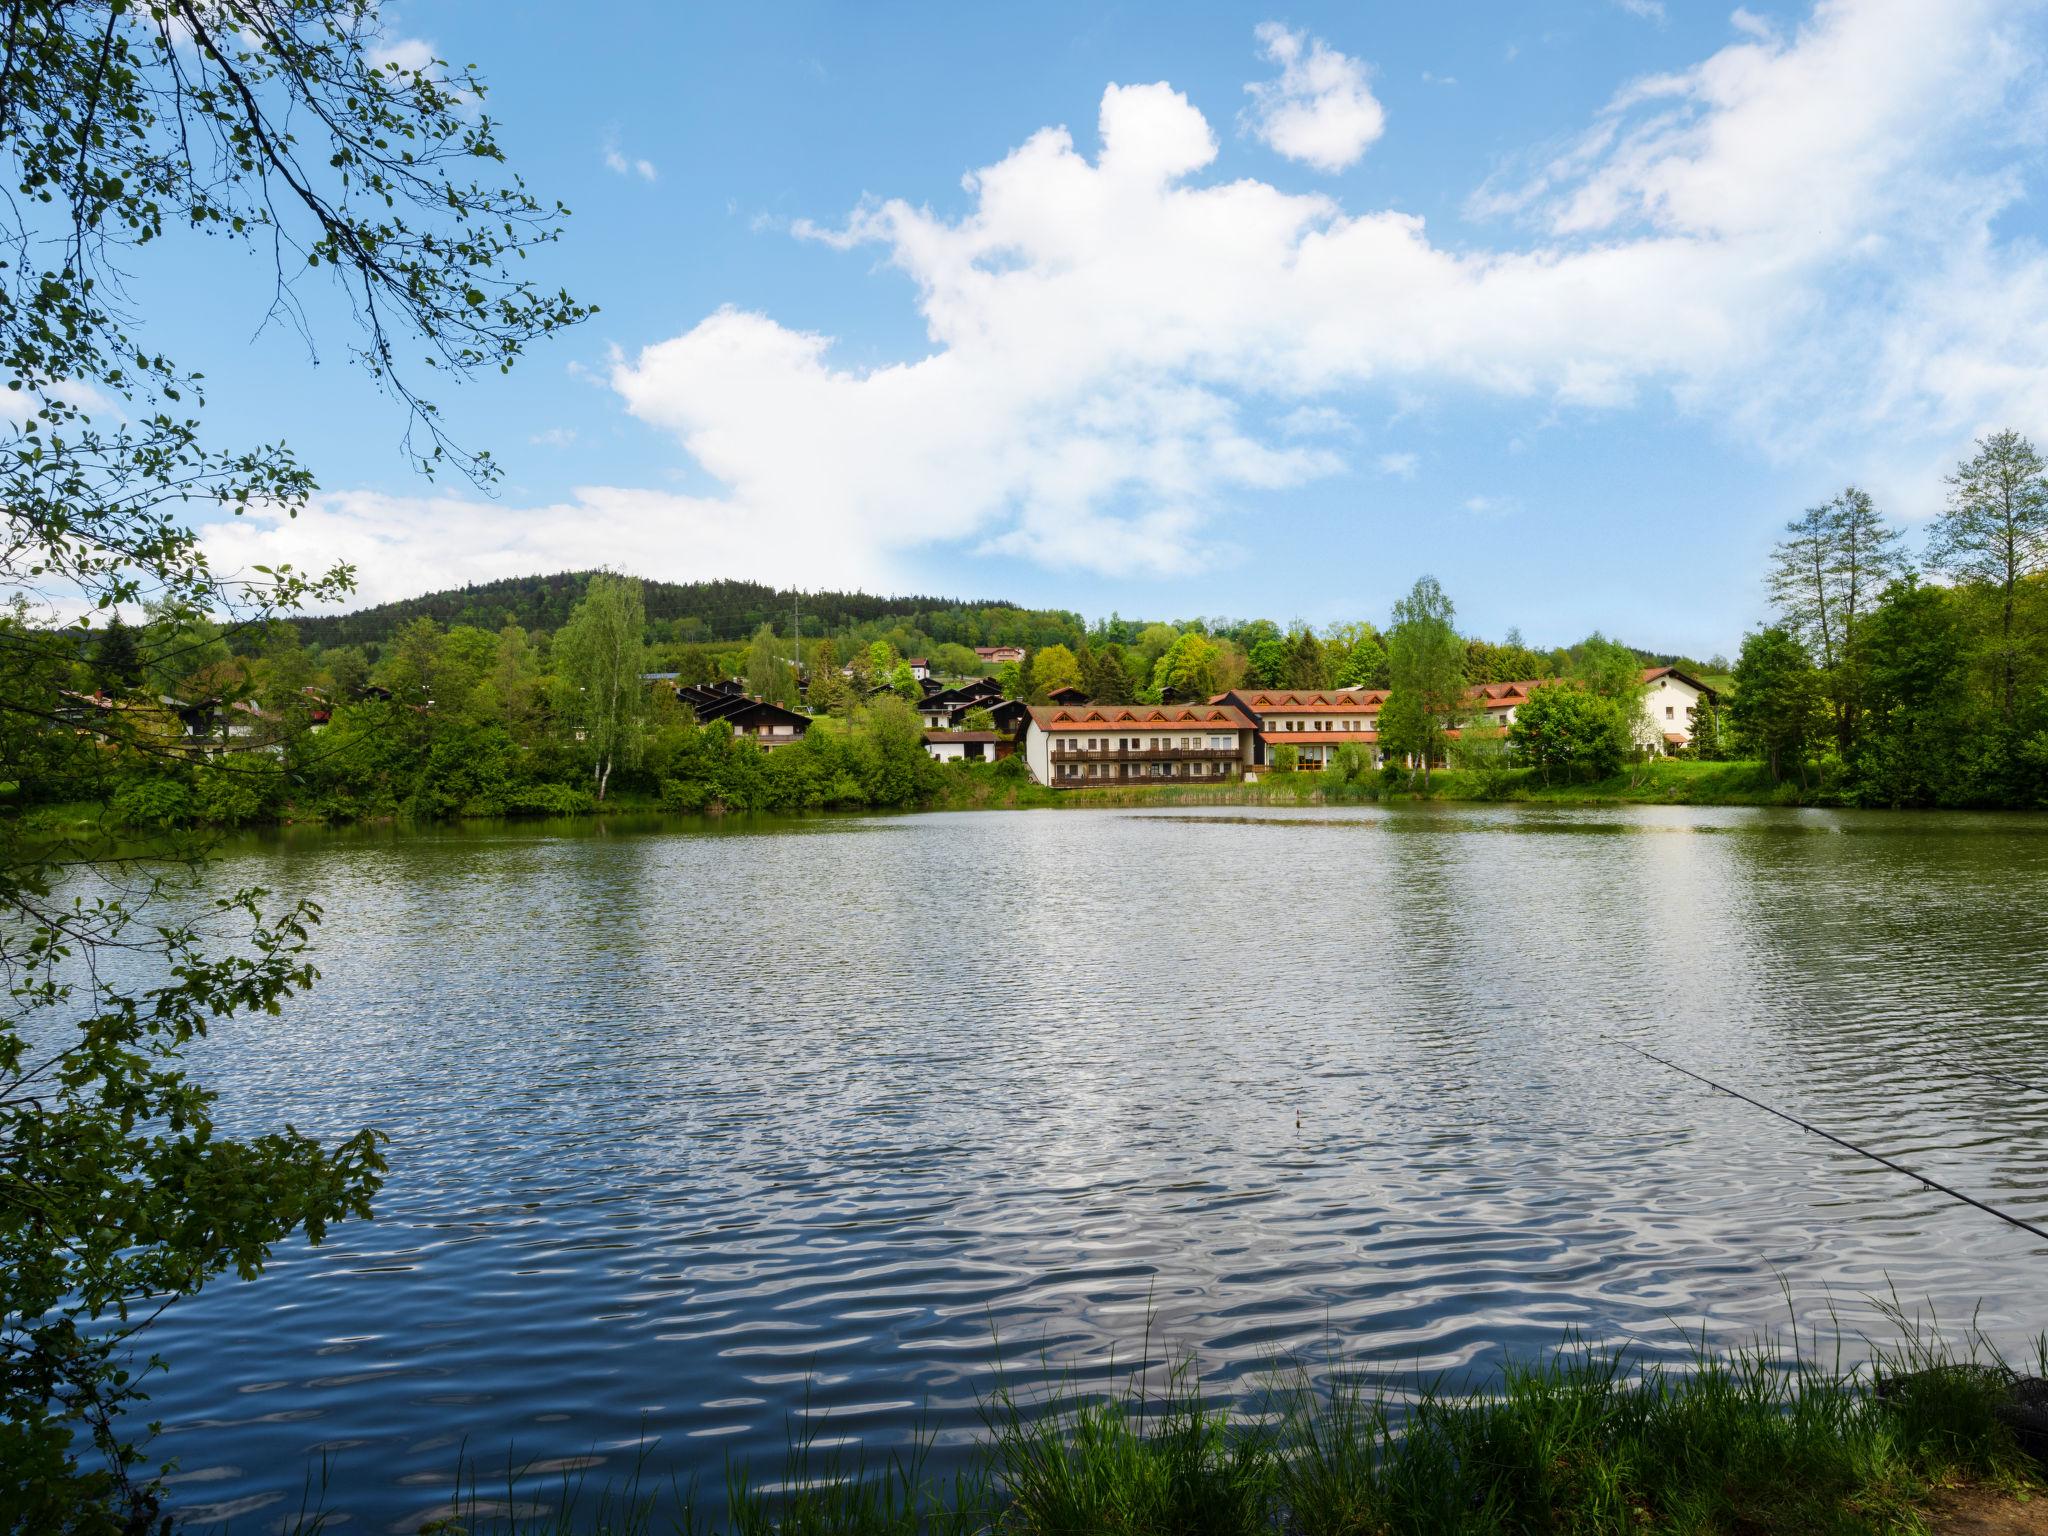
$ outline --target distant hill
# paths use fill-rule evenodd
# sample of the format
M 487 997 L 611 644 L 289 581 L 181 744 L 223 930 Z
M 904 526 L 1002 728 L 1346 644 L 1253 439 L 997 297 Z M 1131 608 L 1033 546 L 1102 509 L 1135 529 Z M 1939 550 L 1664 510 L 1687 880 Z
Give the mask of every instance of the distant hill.
M 582 596 L 594 572 L 584 571 L 510 578 L 422 595 L 341 615 L 296 616 L 293 621 L 303 641 L 325 647 L 378 644 L 416 618 L 428 617 L 443 625 L 466 624 L 494 631 L 509 622 L 527 629 L 558 630 Z M 644 582 L 646 612 L 651 623 L 675 626 L 678 640 L 744 641 L 765 621 L 787 632 L 796 593 L 751 582 L 720 580 L 682 584 L 653 581 Z M 836 632 L 883 618 L 913 622 L 924 615 L 982 609 L 1010 609 L 1013 605 L 995 601 L 970 603 L 932 596 L 881 597 L 863 593 L 811 592 L 799 597 L 806 632 Z

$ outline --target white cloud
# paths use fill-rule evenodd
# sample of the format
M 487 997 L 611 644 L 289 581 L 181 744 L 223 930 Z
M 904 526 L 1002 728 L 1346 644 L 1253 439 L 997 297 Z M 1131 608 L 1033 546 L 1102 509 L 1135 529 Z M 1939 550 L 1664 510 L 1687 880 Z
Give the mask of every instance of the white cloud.
M 1420 461 L 1417 453 L 1406 451 L 1397 451 L 1380 454 L 1374 463 L 1380 474 L 1408 480 L 1414 479 L 1418 471 Z
M 1635 17 L 1656 22 L 1660 24 L 1666 21 L 1667 17 L 1664 0 L 1614 0 L 1615 4 L 1622 10 Z
M 2023 114 L 2009 109 L 2042 52 L 2006 0 L 1824 0 L 1795 35 L 1743 36 L 1691 69 L 1628 86 L 1582 137 L 1516 180 L 1486 188 L 1474 207 L 1516 219 L 1501 247 L 1438 244 L 1420 218 L 1394 209 L 1349 212 L 1332 196 L 1204 177 L 1218 150 L 1209 121 L 1167 84 L 1109 87 L 1092 158 L 1064 128 L 1047 128 L 967 179 L 968 207 L 955 217 L 897 199 L 864 204 L 838 229 L 791 228 L 834 249 L 872 246 L 913 283 L 929 342 L 922 355 L 868 369 L 836 359 L 831 338 L 727 307 L 680 335 L 614 358 L 608 380 L 632 414 L 672 435 L 719 487 L 703 497 L 591 487 L 566 504 L 522 511 L 457 502 L 333 498 L 290 527 L 256 522 L 223 539 L 246 562 L 275 563 L 296 539 L 371 550 L 409 586 L 606 560 L 645 571 L 889 585 L 906 551 L 938 545 L 1019 554 L 1054 566 L 1173 576 L 1209 561 L 1220 515 L 1345 467 L 1335 423 L 1349 395 L 1482 393 L 1529 400 L 1540 412 L 1621 410 L 1652 391 L 1770 453 L 1826 446 L 1832 463 L 1932 461 L 1988 424 L 2048 422 L 2048 257 L 1999 233 L 1995 221 L 2024 185 Z
M 258 508 L 204 528 L 204 546 L 216 570 L 227 576 L 286 561 L 302 571 L 322 571 L 344 560 L 355 567 L 359 586 L 343 607 L 365 606 L 451 585 L 607 564 L 652 578 L 697 579 L 713 575 L 819 587 L 888 589 L 889 570 L 858 532 L 795 524 L 787 517 L 771 517 L 764 528 L 734 520 L 725 504 L 665 492 L 613 487 L 583 487 L 568 501 L 517 509 L 465 497 L 396 497 L 364 492 L 321 495 L 294 520 L 276 509 Z
M 1370 89 L 1368 71 L 1362 63 L 1275 22 L 1262 23 L 1255 31 L 1267 59 L 1283 67 L 1279 79 L 1245 86 L 1254 99 L 1245 121 L 1254 136 L 1282 155 L 1326 172 L 1338 172 L 1356 163 L 1385 130 L 1384 111 Z
M 433 43 L 422 38 L 403 37 L 382 41 L 366 50 L 366 61 L 373 70 L 382 71 L 393 65 L 408 73 L 417 73 L 428 70 L 436 60 L 437 53 Z
M 615 135 L 608 135 L 603 146 L 603 161 L 609 171 L 622 176 L 636 175 L 644 181 L 651 183 L 658 180 L 658 169 L 650 160 L 640 157 L 629 157 L 622 149 Z
M 1475 515 L 1488 516 L 1506 516 L 1520 509 L 1520 500 L 1511 496 L 1481 494 L 1468 497 L 1463 504 L 1464 510 Z
M 534 445 L 554 447 L 565 447 L 574 443 L 578 435 L 576 429 L 564 427 L 553 427 L 531 435 L 528 441 Z

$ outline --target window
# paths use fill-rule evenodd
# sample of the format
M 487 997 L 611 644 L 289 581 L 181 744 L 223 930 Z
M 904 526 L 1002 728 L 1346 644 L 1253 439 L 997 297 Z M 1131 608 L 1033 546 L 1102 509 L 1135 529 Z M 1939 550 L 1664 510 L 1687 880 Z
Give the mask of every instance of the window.
M 1666 705 L 1665 713 L 1667 720 L 1673 719 L 1675 715 L 1674 707 Z

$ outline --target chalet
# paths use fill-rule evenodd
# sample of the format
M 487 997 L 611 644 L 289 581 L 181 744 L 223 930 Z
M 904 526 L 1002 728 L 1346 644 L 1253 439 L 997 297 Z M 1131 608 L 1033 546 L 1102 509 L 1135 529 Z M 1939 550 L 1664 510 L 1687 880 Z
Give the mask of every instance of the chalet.
M 1189 705 L 1029 705 L 1024 754 L 1037 781 L 1058 788 L 1171 779 L 1207 782 L 1238 778 L 1250 760 L 1258 727 L 1239 709 L 1224 703 Z
M 932 670 L 928 658 L 920 657 L 916 658 L 906 658 L 905 663 L 914 679 L 923 682 L 932 678 Z
M 1717 691 L 1695 677 L 1674 667 L 1655 667 L 1643 671 L 1645 729 L 1638 734 L 1645 746 L 1668 754 L 1677 752 L 1691 743 L 1693 732 L 1693 712 L 1703 700 L 1710 708 L 1719 704 Z
M 749 697 L 741 697 L 714 717 L 731 725 L 736 735 L 751 736 L 761 747 L 769 749 L 792 744 L 804 735 L 810 722 L 809 717 L 776 704 Z
M 810 722 L 809 717 L 779 705 L 743 694 L 731 694 L 692 688 L 679 691 L 679 695 L 692 709 L 700 725 L 722 721 L 730 724 L 736 735 L 752 736 L 764 749 L 791 744 L 803 736 Z
M 973 706 L 964 701 L 946 699 L 939 695 L 934 695 L 921 701 L 916 707 L 921 723 L 930 731 L 944 731 L 949 729 Z
M 1050 703 L 1061 705 L 1076 705 L 1088 703 L 1090 699 L 1086 690 L 1074 685 L 1064 685 L 1048 691 L 1047 698 Z
M 924 707 L 935 707 L 948 704 L 973 705 L 989 705 L 1001 700 L 1003 696 L 1001 686 L 992 678 L 982 678 L 928 692 L 923 702 Z
M 1014 741 L 997 731 L 939 730 L 928 729 L 924 733 L 925 749 L 930 756 L 942 762 L 977 761 L 992 761 L 1009 755 L 1014 748 Z
M 1026 658 L 1026 649 L 1019 646 L 999 645 L 997 646 L 979 646 L 975 648 L 977 656 L 985 666 L 995 667 L 1010 663 L 1021 664 Z

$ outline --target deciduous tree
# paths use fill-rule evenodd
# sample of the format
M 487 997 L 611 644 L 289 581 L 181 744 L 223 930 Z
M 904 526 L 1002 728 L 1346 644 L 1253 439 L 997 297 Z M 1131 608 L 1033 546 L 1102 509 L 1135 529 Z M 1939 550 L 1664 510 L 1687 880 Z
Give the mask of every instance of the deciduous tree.
M 1433 576 L 1423 576 L 1408 595 L 1395 603 L 1388 638 L 1391 694 L 1381 713 L 1381 735 L 1386 736 L 1391 721 L 1393 750 L 1419 759 L 1426 793 L 1432 764 L 1442 759 L 1446 731 L 1459 724 L 1465 712 L 1465 646 L 1455 630 L 1455 607 Z
M 1782 627 L 1770 627 L 1745 637 L 1734 673 L 1735 695 L 1729 709 L 1731 724 L 1749 749 L 1765 761 L 1774 780 L 1783 780 L 1790 773 L 1804 783 L 1806 760 L 1813 741 L 1821 705 L 1818 675 L 1804 646 L 1794 634 Z
M 452 441 L 410 369 L 420 359 L 452 375 L 511 366 L 527 343 L 588 313 L 519 258 L 554 238 L 560 212 L 492 173 L 503 160 L 480 80 L 437 61 L 389 62 L 374 0 L 76 0 L 10 6 L 0 73 L 0 127 L 13 195 L 0 205 L 0 351 L 14 408 L 0 437 L 0 759 L 57 767 L 74 752 L 177 753 L 120 710 L 51 730 L 57 677 L 43 642 L 51 617 L 15 606 L 60 591 L 96 617 L 155 598 L 146 662 L 174 682 L 205 670 L 180 649 L 215 617 L 244 625 L 347 590 L 345 567 L 317 579 L 283 568 L 231 581 L 202 559 L 190 511 L 298 510 L 314 481 L 281 445 L 222 449 L 202 430 L 203 380 L 163 353 L 128 282 L 174 232 L 254 245 L 277 274 L 271 312 L 311 336 L 319 321 L 306 287 L 332 278 L 351 317 L 355 359 L 405 412 L 414 462 L 492 476 L 489 456 Z M 383 1164 L 373 1132 L 324 1143 L 288 1128 L 236 1139 L 216 1128 L 213 1096 L 191 1074 L 183 1049 L 234 1014 L 275 1009 L 314 980 L 306 952 L 315 906 L 266 913 L 261 891 L 227 895 L 207 923 L 134 924 L 137 909 L 158 904 L 162 882 L 106 866 L 106 894 L 80 907 L 56 891 L 52 855 L 0 817 L 0 960 L 12 982 L 0 1037 L 0 1474 L 0 1506 L 19 1529 L 88 1532 L 149 1524 L 149 1490 L 132 1488 L 139 1381 L 123 1365 L 149 1315 L 225 1271 L 254 1275 L 277 1241 L 368 1210 Z M 116 945 L 142 983 L 126 987 L 95 959 Z M 239 944 L 216 952 L 204 931 L 237 919 Z
M 2023 582 L 2048 570 L 2048 467 L 2029 439 L 2009 429 L 1979 440 L 1976 453 L 1948 478 L 1949 502 L 1930 530 L 1927 557 L 1931 566 L 1960 580 L 1981 583 L 1997 592 L 1999 625 L 1991 656 L 2002 716 L 2009 727 L 2015 719 L 2023 637 L 2017 618 L 2017 601 Z
M 645 615 L 641 584 L 638 579 L 601 572 L 595 575 L 554 645 L 563 674 L 577 690 L 577 715 L 591 760 L 596 798 L 602 803 L 615 767 L 636 762 L 642 745 L 641 723 L 648 698 L 643 680 Z

